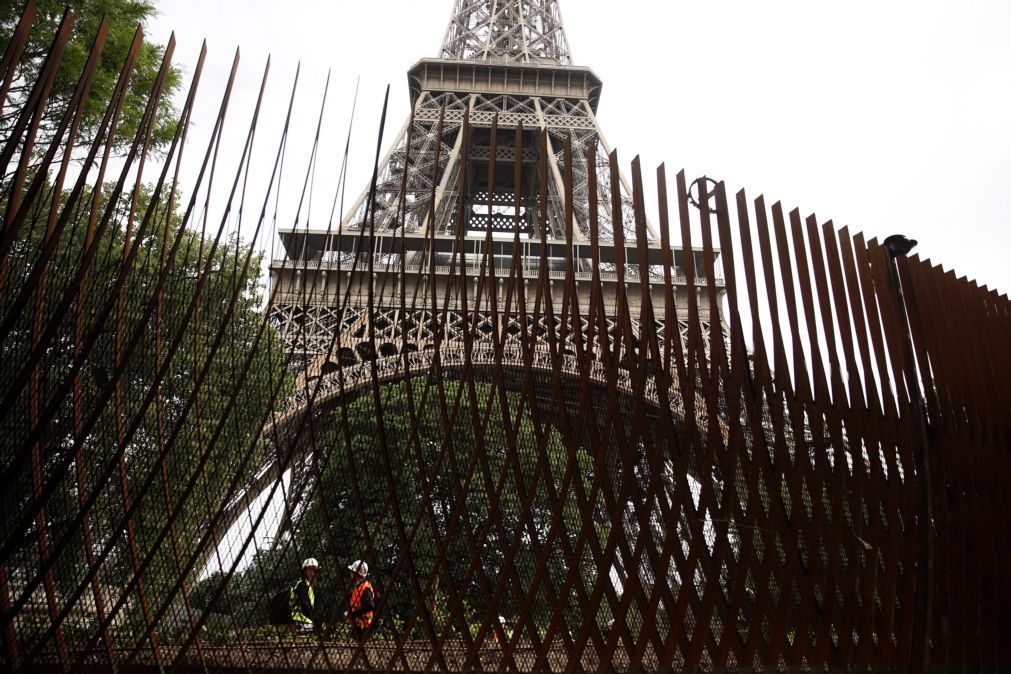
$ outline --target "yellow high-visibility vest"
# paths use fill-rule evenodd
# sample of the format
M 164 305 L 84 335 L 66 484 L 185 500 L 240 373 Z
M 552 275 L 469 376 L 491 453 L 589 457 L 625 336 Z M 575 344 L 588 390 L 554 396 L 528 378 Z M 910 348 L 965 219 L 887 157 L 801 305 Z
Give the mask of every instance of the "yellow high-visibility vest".
M 294 622 L 313 623 L 313 620 L 302 613 L 301 608 L 296 595 L 296 590 L 298 586 L 304 580 L 299 580 L 290 590 L 289 604 L 291 613 L 291 617 Z M 313 586 L 306 581 L 310 606 L 314 608 L 315 599 Z

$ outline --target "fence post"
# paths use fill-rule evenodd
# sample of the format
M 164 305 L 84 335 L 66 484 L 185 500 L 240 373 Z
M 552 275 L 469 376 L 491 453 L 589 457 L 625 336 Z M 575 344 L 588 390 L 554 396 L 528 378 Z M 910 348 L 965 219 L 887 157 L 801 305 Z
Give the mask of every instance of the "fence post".
M 889 289 L 902 322 L 904 360 L 914 426 L 913 445 L 914 460 L 918 478 L 921 523 L 920 562 L 917 566 L 917 593 L 910 672 L 923 673 L 929 671 L 930 637 L 933 603 L 933 515 L 929 466 L 929 438 L 926 423 L 926 407 L 918 376 L 907 309 L 897 267 L 897 258 L 905 256 L 916 246 L 917 242 L 900 235 L 891 235 L 883 242 L 888 252 L 888 269 Z

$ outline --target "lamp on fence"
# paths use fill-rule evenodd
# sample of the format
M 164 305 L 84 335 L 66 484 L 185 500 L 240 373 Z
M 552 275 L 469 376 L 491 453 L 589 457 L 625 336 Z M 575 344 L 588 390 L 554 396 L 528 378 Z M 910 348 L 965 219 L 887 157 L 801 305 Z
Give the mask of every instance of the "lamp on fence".
M 923 561 L 918 567 L 918 583 L 916 621 L 914 628 L 914 648 L 911 665 L 911 672 L 926 672 L 929 667 L 930 639 L 933 599 L 933 540 L 931 486 L 928 455 L 929 439 L 926 423 L 926 408 L 917 373 L 912 333 L 899 274 L 897 258 L 903 257 L 913 250 L 918 242 L 898 233 L 884 239 L 883 244 L 889 253 L 888 273 L 889 277 L 889 288 L 896 304 L 903 330 L 905 364 L 914 429 L 914 460 L 919 478 L 920 506 L 922 517 L 921 544 L 920 555 Z
M 893 259 L 899 257 L 907 255 L 919 243 L 914 239 L 910 239 L 900 234 L 895 234 L 886 238 L 883 243 L 885 247 L 889 250 L 890 254 Z

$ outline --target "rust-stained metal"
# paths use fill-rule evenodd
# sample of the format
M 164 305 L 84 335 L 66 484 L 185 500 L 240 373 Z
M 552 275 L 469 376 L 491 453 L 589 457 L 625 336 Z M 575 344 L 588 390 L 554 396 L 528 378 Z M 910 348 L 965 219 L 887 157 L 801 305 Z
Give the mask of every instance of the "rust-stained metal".
M 658 230 L 653 229 L 641 164 L 634 159 L 625 197 L 618 156 L 506 112 L 443 106 L 435 117 L 418 102 L 402 138 L 410 151 L 382 164 L 384 110 L 371 189 L 355 211 L 364 217 L 313 231 L 300 208 L 287 240 L 337 242 L 314 258 L 291 249 L 277 262 L 266 311 L 247 307 L 256 247 L 226 242 L 233 216 L 241 220 L 269 63 L 224 211 L 211 209 L 219 144 L 239 63 L 237 54 L 193 185 L 181 184 L 183 156 L 206 53 L 201 52 L 173 141 L 162 158 L 149 152 L 173 42 L 114 184 L 103 189 L 142 35 L 137 33 L 93 142 L 78 148 L 78 128 L 109 28 L 103 22 L 68 106 L 50 111 L 47 99 L 74 22 L 68 11 L 21 108 L 8 115 L 14 134 L 0 153 L 3 174 L 0 294 L 3 513 L 0 530 L 0 629 L 4 667 L 25 669 L 483 671 L 859 670 L 995 669 L 1011 666 L 1011 538 L 1007 535 L 1011 505 L 1011 301 L 916 256 L 893 259 L 878 241 L 713 182 L 657 170 Z M 269 598 L 290 585 L 307 555 L 324 560 L 318 631 L 302 637 L 266 624 Z M 366 644 L 353 642 L 341 627 L 348 584 L 340 569 L 365 557 L 381 589 L 376 630 Z M 296 73 L 283 132 L 252 240 L 271 235 L 267 206 L 279 191 L 298 79 Z M 36 11 L 29 2 L 0 65 L 0 92 L 9 92 Z M 326 113 L 325 92 L 301 197 L 306 204 Z M 42 115 L 55 115 L 50 146 L 35 148 Z M 309 347 L 321 311 L 331 322 L 322 347 Z M 441 225 L 408 231 L 407 221 Z

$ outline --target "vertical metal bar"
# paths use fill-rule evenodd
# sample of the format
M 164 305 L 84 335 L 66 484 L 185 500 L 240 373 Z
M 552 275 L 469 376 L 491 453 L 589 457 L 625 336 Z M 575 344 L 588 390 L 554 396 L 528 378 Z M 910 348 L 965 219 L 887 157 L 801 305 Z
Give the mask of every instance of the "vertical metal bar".
M 71 39 L 75 18 L 73 11 L 67 7 L 41 68 L 39 77 L 33 87 L 17 121 L 10 131 L 10 141 L 0 152 L 0 175 L 6 175 L 7 166 L 17 151 L 18 146 L 24 141 L 16 170 L 12 179 L 3 222 L 3 254 L 0 260 L 0 293 L 5 289 L 9 247 L 7 242 L 13 237 L 15 216 L 21 203 L 22 192 L 34 150 L 35 139 L 42 121 L 44 111 L 67 45 Z M 53 138 L 53 145 L 59 145 L 59 138 Z
M 88 59 L 60 126 L 53 141 L 53 147 L 63 138 L 68 119 L 73 119 L 66 137 L 64 156 L 56 179 L 43 241 L 43 247 L 55 246 L 61 232 L 56 226 L 65 179 L 72 155 L 84 107 L 87 103 L 96 68 L 109 28 L 107 20 L 103 20 L 100 26 Z M 40 261 L 41 271 L 37 287 L 32 330 L 32 349 L 38 349 L 42 337 L 49 264 L 44 254 Z M 41 386 L 41 372 L 37 364 L 31 372 L 30 413 L 33 432 L 40 426 Z M 36 524 L 41 561 L 44 566 L 49 560 L 49 537 L 45 507 L 38 509 Z M 36 499 L 40 498 L 42 489 L 41 444 L 40 440 L 33 445 L 32 474 L 33 494 Z M 57 614 L 56 589 L 52 570 L 44 572 L 44 586 L 51 621 L 55 623 Z M 66 665 L 67 651 L 63 630 L 57 626 L 55 632 L 55 638 L 60 664 Z
M 850 567 L 857 567 L 865 552 L 863 506 L 865 501 L 863 456 L 853 450 L 861 444 L 863 428 L 854 423 L 853 417 L 862 418 L 861 414 L 850 415 L 851 407 L 847 394 L 852 391 L 852 401 L 862 399 L 859 383 L 851 383 L 850 392 L 843 381 L 843 367 L 840 362 L 833 323 L 837 321 L 849 372 L 853 358 L 852 332 L 846 308 L 832 222 L 825 223 L 825 248 L 828 255 L 827 266 L 816 218 L 812 215 L 806 222 L 811 256 L 820 303 L 820 311 L 830 363 L 831 391 L 831 400 L 828 424 L 833 456 L 831 494 L 833 519 L 828 554 L 828 577 L 824 586 L 822 614 L 827 617 L 817 626 L 814 661 L 829 667 L 832 645 L 831 630 L 842 621 L 843 611 L 836 599 L 838 589 L 842 588 L 843 560 Z M 860 642 L 870 644 L 873 633 L 873 618 L 860 625 L 863 635 Z M 873 605 L 873 589 L 870 593 L 864 588 L 864 602 Z M 872 574 L 867 584 L 872 587 L 876 576 Z M 853 371 L 849 381 L 854 382 L 858 374 Z M 849 503 L 844 503 L 844 494 L 850 494 Z M 869 648 L 865 660 L 870 661 Z
M 37 14 L 37 8 L 32 0 L 27 0 L 3 56 L 0 66 L 0 76 L 3 80 L 0 84 L 0 107 L 5 104 L 16 70 L 16 66 L 19 64 L 30 33 L 31 26 Z

